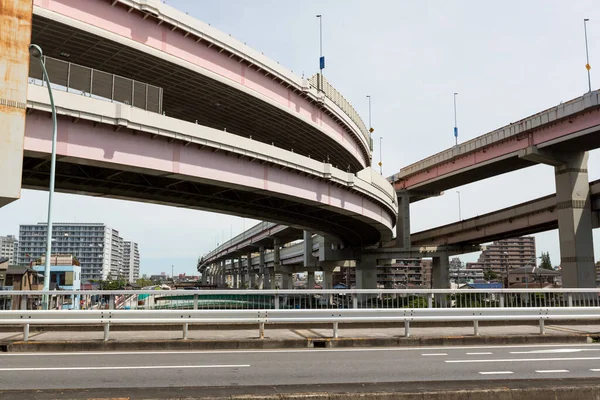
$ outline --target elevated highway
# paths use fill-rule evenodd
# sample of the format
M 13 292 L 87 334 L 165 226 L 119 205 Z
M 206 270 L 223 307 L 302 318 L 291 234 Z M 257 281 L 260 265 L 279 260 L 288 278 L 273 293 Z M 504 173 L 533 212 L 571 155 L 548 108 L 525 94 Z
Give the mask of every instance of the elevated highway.
M 27 11 L 12 11 L 31 32 L 31 41 L 42 48 L 58 108 L 58 128 L 56 189 L 60 191 L 201 209 L 272 221 L 328 235 L 344 245 L 361 247 L 391 237 L 397 213 L 396 197 L 388 181 L 371 169 L 371 138 L 363 122 L 350 103 L 321 76 L 302 79 L 245 44 L 156 0 L 34 0 L 30 25 L 26 25 Z M 30 78 L 22 82 L 19 95 L 27 91 L 26 101 L 1 100 L 22 113 L 24 131 L 14 130 L 19 148 L 9 148 L 11 165 L 2 168 L 0 178 L 23 171 L 18 187 L 41 189 L 48 188 L 51 139 L 50 106 L 45 88 L 38 86 L 42 78 L 40 66 L 23 57 L 22 50 L 12 67 Z M 13 189 L 0 192 L 2 205 L 15 199 Z M 21 5 L 31 6 L 31 0 L 18 0 Z
M 428 194 L 434 194 L 459 186 L 538 164 L 545 163 L 555 166 L 564 164 L 569 153 L 573 153 L 591 150 L 600 147 L 600 110 L 599 91 L 593 91 L 571 100 L 448 149 L 403 168 L 397 173 L 388 178 L 393 183 L 396 190 L 407 190 L 414 193 L 410 200 L 417 200 L 426 198 Z
M 163 88 L 162 110 L 167 116 L 224 131 L 282 148 L 324 162 L 328 160 L 341 169 L 356 172 L 371 164 L 369 132 L 355 110 L 331 85 L 323 80 L 323 90 L 315 87 L 315 80 L 303 79 L 240 41 L 157 0 L 34 0 L 32 42 L 41 46 L 47 56 L 118 75 Z M 50 78 L 67 82 L 67 74 L 58 74 L 50 68 Z M 88 91 L 93 93 L 98 89 L 91 87 Z
M 56 187 L 60 191 L 141 201 L 215 211 L 306 227 L 338 238 L 346 243 L 359 246 L 391 238 L 396 212 L 394 191 L 380 175 L 368 168 L 356 174 L 339 170 L 330 165 L 250 139 L 125 105 L 58 91 L 54 95 L 59 115 L 58 152 Z M 27 107 L 30 111 L 27 117 L 23 174 L 23 187 L 46 189 L 49 175 L 48 156 L 51 144 L 51 131 L 46 88 L 30 84 Z

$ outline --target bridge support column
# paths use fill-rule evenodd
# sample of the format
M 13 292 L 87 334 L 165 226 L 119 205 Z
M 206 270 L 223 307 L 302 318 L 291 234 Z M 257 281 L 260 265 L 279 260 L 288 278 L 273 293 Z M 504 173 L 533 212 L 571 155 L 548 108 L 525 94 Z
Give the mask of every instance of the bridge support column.
M 359 261 L 357 261 L 356 266 L 356 289 L 377 289 L 377 259 L 370 257 L 364 257 Z
M 2 56 L 0 60 L 0 69 L 3 77 L 0 81 L 0 98 L 2 102 L 0 109 L 0 134 L 1 138 L 0 151 L 0 207 L 20 198 L 23 160 L 23 151 L 25 128 L 28 78 L 30 59 L 28 48 L 30 42 L 32 29 L 32 1 L 24 0 L 16 1 L 3 1 L 0 7 L 0 24 L 2 28 L 2 35 L 1 40 Z
M 560 246 L 562 281 L 563 287 L 577 288 L 582 287 L 596 287 L 596 278 L 594 260 L 591 205 L 588 176 L 588 152 L 571 154 L 560 154 L 561 159 L 566 159 L 565 164 L 555 167 L 556 196 Z
M 307 289 L 310 290 L 314 290 L 315 286 L 315 272 L 314 270 L 311 270 L 307 271 Z
M 273 260 L 274 260 L 273 274 L 271 277 L 271 289 L 275 289 L 276 287 L 276 280 L 275 278 L 278 273 L 280 273 L 280 248 L 281 244 L 280 243 L 280 239 L 276 238 L 274 238 L 274 256 Z
M 398 200 L 398 208 L 399 212 L 396 227 L 396 247 L 403 249 L 411 249 L 410 224 L 410 205 L 409 196 L 407 192 L 401 192 L 397 194 Z
M 264 246 L 260 246 L 259 249 L 259 279 L 258 288 L 261 289 L 269 288 L 270 287 L 268 281 L 268 271 L 266 270 L 265 263 Z
M 333 289 L 333 270 L 335 269 L 336 265 L 331 262 L 322 262 L 320 263 L 323 274 L 323 289 Z
M 433 257 L 432 264 L 432 288 L 437 289 L 446 289 L 450 288 L 449 263 L 449 258 L 447 255 L 440 257 Z
M 449 257 L 446 255 L 439 257 L 433 257 L 432 264 L 432 288 L 437 289 L 447 289 L 450 287 L 449 264 Z M 441 294 L 437 294 L 433 297 L 435 298 L 435 302 L 438 307 L 442 306 L 446 300 L 446 295 Z
M 231 264 L 232 280 L 233 288 L 237 288 L 239 287 L 238 278 L 239 267 L 240 266 L 236 265 L 236 260 L 234 259 L 231 260 Z
M 222 260 L 219 268 L 220 272 L 219 277 L 219 282 L 217 283 L 219 287 L 226 287 L 227 285 L 227 279 L 226 264 L 225 260 Z
M 287 289 L 285 290 L 293 289 L 293 276 L 294 270 L 290 267 L 282 267 L 281 270 L 282 284 L 281 289 Z
M 248 272 L 244 265 L 242 257 L 240 255 L 239 261 L 239 265 L 238 263 L 240 274 L 240 288 L 245 289 L 246 289 L 247 285 L 247 278 Z
M 248 280 L 249 285 L 248 288 L 251 289 L 255 289 L 256 281 L 256 275 L 252 265 L 252 254 L 248 253 L 246 258 L 247 262 Z

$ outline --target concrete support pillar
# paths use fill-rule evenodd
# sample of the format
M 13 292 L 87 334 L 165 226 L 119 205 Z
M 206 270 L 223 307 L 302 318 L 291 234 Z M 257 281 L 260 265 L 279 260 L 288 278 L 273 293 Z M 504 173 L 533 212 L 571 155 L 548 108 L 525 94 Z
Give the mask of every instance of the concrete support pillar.
M 274 261 L 273 274 L 271 278 L 271 289 L 275 289 L 276 288 L 276 284 L 275 277 L 279 272 L 280 274 L 280 245 L 281 247 L 280 239 L 276 238 L 274 238 Z
M 25 131 L 27 93 L 30 58 L 28 47 L 31 39 L 32 25 L 32 1 L 24 0 L 0 1 L 0 24 L 2 31 L 0 42 L 2 53 L 0 60 L 0 69 L 2 76 L 0 83 L 0 97 L 1 101 L 0 112 L 0 207 L 20 198 L 23 160 L 23 150 Z M 46 134 L 51 135 L 51 131 L 49 127 Z M 39 63 L 34 58 L 30 62 Z M 35 70 L 40 70 L 37 64 Z
M 439 257 L 433 257 L 432 264 L 432 289 L 446 289 L 450 288 L 449 263 L 449 257 L 446 255 Z M 434 296 L 436 307 L 446 307 L 447 295 L 441 294 L 435 294 Z
M 240 274 L 240 288 L 245 289 L 247 285 L 247 277 L 248 273 L 246 267 L 244 266 L 244 262 L 241 256 L 238 260 L 239 264 L 238 263 Z
M 432 264 L 432 289 L 446 289 L 450 288 L 449 263 L 449 258 L 446 254 L 446 256 L 437 257 L 433 257 Z
M 282 267 L 281 270 L 282 284 L 281 289 L 287 289 L 285 290 L 293 289 L 293 278 L 292 276 L 294 272 L 290 267 Z
M 258 285 L 259 289 L 269 288 L 270 287 L 267 281 L 267 276 L 268 272 L 266 269 L 265 265 L 265 261 L 264 246 L 260 246 L 259 249 L 259 281 Z
M 410 207 L 409 196 L 407 192 L 398 193 L 398 208 L 399 210 L 397 223 L 396 228 L 396 247 L 403 249 L 411 249 L 410 230 Z
M 364 257 L 359 261 L 357 261 L 356 266 L 356 289 L 377 289 L 377 259 L 370 257 Z
M 556 195 L 560 246 L 562 281 L 563 287 L 575 288 L 596 287 L 596 277 L 595 273 L 592 228 L 591 203 L 589 190 L 588 171 L 588 152 L 565 154 L 560 155 L 561 159 L 565 160 L 565 164 L 555 167 Z
M 316 257 L 314 257 L 312 253 L 313 251 L 313 242 L 312 233 L 308 231 L 303 231 L 303 244 L 304 248 L 303 255 L 303 263 L 305 267 L 316 267 Z
M 333 270 L 334 270 L 336 266 L 331 262 L 322 262 L 320 263 L 323 274 L 323 289 L 333 289 L 334 284 L 333 281 Z
M 315 272 L 314 270 L 311 270 L 307 271 L 307 289 L 310 290 L 314 290 L 315 286 Z
M 247 270 L 248 276 L 248 288 L 251 289 L 255 289 L 256 279 L 256 275 L 254 269 L 252 265 L 252 254 L 248 253 L 246 257 Z
M 238 278 L 239 272 L 239 267 L 236 263 L 236 259 L 232 259 L 231 262 L 232 282 L 232 287 L 234 288 L 238 288 L 239 286 Z

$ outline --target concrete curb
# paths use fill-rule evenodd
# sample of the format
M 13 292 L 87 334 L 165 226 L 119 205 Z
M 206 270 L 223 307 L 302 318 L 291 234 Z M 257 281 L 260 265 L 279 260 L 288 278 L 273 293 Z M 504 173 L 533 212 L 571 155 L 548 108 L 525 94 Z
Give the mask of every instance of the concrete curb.
M 459 336 L 437 337 L 421 337 L 353 338 L 284 339 L 280 340 L 272 339 L 208 340 L 166 340 L 120 341 L 113 340 L 105 342 L 100 340 L 82 341 L 17 341 L 0 344 L 0 352 L 56 352 L 121 351 L 200 350 L 223 350 L 246 349 L 250 350 L 269 349 L 328 348 L 387 347 L 451 346 L 466 345 L 504 345 L 527 344 L 580 344 L 592 342 L 592 338 L 587 335 L 569 334 L 571 335 L 522 335 L 500 336 Z
M 504 400 L 575 400 L 600 398 L 600 386 L 595 379 L 587 379 L 468 381 L 438 381 L 340 384 L 236 387 L 137 388 L 68 389 L 0 391 L 0 398 L 8 400 L 54 400 L 59 398 L 63 400 L 113 400 L 118 399 L 141 400 L 252 400 L 258 399 L 275 400 L 335 400 L 339 399 L 360 400 L 452 400 L 456 399 L 485 400 L 491 399 Z

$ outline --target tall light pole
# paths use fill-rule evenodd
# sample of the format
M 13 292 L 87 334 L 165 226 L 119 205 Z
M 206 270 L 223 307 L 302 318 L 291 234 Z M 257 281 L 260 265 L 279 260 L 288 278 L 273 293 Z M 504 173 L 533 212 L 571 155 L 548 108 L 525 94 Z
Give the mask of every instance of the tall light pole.
M 462 221 L 461 212 L 461 202 L 460 191 L 456 191 L 456 192 L 458 196 L 458 205 L 459 217 L 459 221 Z
M 55 185 L 56 150 L 57 134 L 57 122 L 56 111 L 50 82 L 43 58 L 43 54 L 42 50 L 38 45 L 30 44 L 29 49 L 30 56 L 39 62 L 43 72 L 43 78 L 47 85 L 51 108 L 53 129 L 52 138 L 51 163 L 48 204 L 47 221 L 47 232 L 46 251 L 44 273 L 44 282 L 43 291 L 49 291 L 50 285 L 50 267 L 52 232 L 52 201 Z M 44 293 L 42 301 L 42 309 L 48 310 L 48 295 Z
M 458 142 L 458 136 L 457 117 L 457 112 L 456 97 L 458 94 L 459 93 L 454 93 L 454 118 L 455 122 L 454 127 L 455 145 L 457 146 Z
M 369 125 L 370 131 L 372 127 L 371 120 L 371 96 L 369 95 L 367 95 L 369 108 Z
M 323 49 L 322 28 L 322 15 L 320 14 L 315 17 L 319 18 L 320 46 L 320 52 L 319 65 L 320 69 L 319 84 L 319 88 L 322 92 L 323 88 L 323 70 L 325 67 L 325 59 L 323 55 Z
M 382 168 L 382 141 L 383 137 L 380 137 L 380 143 L 379 148 L 380 146 L 380 160 L 379 164 L 380 168 L 380 174 L 383 175 Z
M 586 18 L 585 20 L 584 18 L 584 32 L 585 36 L 586 56 L 586 66 L 588 78 L 588 91 L 591 92 L 591 82 L 590 71 L 591 67 L 589 61 L 588 41 L 587 36 L 587 22 L 590 20 Z

